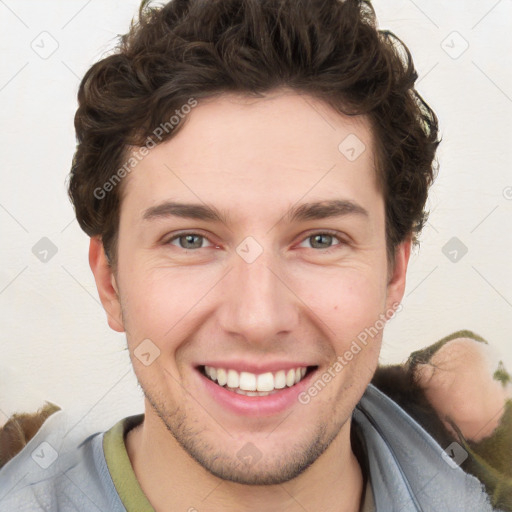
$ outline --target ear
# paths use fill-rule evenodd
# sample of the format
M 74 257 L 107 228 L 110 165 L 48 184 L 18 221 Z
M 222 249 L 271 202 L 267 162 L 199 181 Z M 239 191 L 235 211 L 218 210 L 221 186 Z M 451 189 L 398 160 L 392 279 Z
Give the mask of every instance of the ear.
M 411 249 L 412 241 L 410 236 L 395 248 L 395 255 L 393 268 L 390 271 L 388 277 L 387 293 L 386 304 L 388 308 L 392 308 L 393 303 L 400 303 L 404 294 L 406 283 L 406 275 Z
M 94 276 L 100 299 L 106 312 L 109 326 L 114 330 L 118 332 L 125 332 L 123 324 L 121 309 L 118 293 L 118 288 L 112 268 L 107 259 L 102 242 L 100 237 L 91 237 L 89 251 L 89 263 Z

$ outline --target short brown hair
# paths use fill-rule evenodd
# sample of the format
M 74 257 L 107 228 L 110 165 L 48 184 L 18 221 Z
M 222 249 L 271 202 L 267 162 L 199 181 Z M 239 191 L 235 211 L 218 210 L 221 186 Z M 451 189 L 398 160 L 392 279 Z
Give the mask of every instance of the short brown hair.
M 140 5 L 138 22 L 132 22 L 129 32 L 121 37 L 114 53 L 94 64 L 83 77 L 78 92 L 79 107 L 75 116 L 77 144 L 70 175 L 69 192 L 81 228 L 90 236 L 100 235 L 109 260 L 115 264 L 122 187 L 111 181 L 126 174 L 120 172 L 129 147 L 143 146 L 157 127 L 166 123 L 170 116 L 193 98 L 197 100 L 225 93 L 262 94 L 282 86 L 317 98 L 341 113 L 352 115 L 364 114 L 370 119 L 376 144 L 377 177 L 385 202 L 387 250 L 391 260 L 397 245 L 411 235 L 415 242 L 428 216 L 424 210 L 428 191 L 435 177 L 435 153 L 439 143 L 437 117 L 413 87 L 417 77 L 410 51 L 392 32 L 377 29 L 375 13 L 369 0 L 172 0 L 164 6 L 153 7 L 145 0 Z M 158 143 L 171 138 L 184 125 L 179 123 L 160 137 Z

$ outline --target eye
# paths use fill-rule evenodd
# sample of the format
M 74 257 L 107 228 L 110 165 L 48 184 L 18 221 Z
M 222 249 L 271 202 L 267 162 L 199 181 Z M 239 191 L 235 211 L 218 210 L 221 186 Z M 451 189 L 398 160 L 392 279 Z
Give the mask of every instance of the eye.
M 203 248 L 203 241 L 209 241 L 205 236 L 197 233 L 190 233 L 182 233 L 175 235 L 166 242 L 164 243 L 170 245 L 174 245 L 182 249 L 190 250 Z M 179 242 L 177 244 L 173 243 L 175 241 Z
M 203 244 L 206 240 L 211 246 L 215 246 L 206 236 L 195 232 L 186 232 L 184 233 L 180 233 L 173 236 L 165 242 L 165 245 L 173 245 L 181 249 L 190 250 L 205 248 Z M 325 253 L 329 253 L 331 248 L 345 245 L 344 240 L 340 238 L 337 234 L 329 232 L 319 232 L 311 234 L 305 238 L 301 245 L 309 241 L 312 249 L 323 249 Z M 334 240 L 338 240 L 338 243 L 333 245 Z
M 327 249 L 325 252 L 331 252 L 327 250 L 338 246 L 342 246 L 346 243 L 341 238 L 334 233 L 328 232 L 318 232 L 309 235 L 302 243 L 301 245 L 306 242 L 311 241 L 311 247 L 315 249 Z M 332 244 L 335 239 L 340 243 L 333 245 Z

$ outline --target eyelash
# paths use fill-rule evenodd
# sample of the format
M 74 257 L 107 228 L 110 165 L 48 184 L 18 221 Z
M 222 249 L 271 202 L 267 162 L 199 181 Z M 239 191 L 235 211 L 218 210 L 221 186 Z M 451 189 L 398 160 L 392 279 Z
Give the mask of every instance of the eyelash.
M 317 249 L 317 251 L 321 251 L 325 254 L 329 254 L 338 247 L 346 245 L 348 243 L 343 239 L 341 238 L 337 232 L 328 230 L 324 230 L 311 233 L 302 239 L 301 243 L 308 239 L 318 235 L 327 235 L 332 237 L 338 240 L 339 244 L 333 246 L 328 248 L 322 249 Z M 182 237 L 190 235 L 194 235 L 203 238 L 207 240 L 214 245 L 216 245 L 205 235 L 199 232 L 191 231 L 186 232 L 182 232 L 175 235 L 164 243 L 164 245 L 173 245 L 170 243 Z M 183 250 L 194 251 L 205 247 L 201 247 L 193 249 L 185 249 L 180 247 L 176 247 Z

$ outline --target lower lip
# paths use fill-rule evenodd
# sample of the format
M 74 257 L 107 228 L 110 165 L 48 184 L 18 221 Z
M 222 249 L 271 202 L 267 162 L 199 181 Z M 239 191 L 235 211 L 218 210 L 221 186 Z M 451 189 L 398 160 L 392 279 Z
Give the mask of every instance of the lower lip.
M 225 388 L 220 386 L 205 376 L 197 369 L 197 372 L 204 386 L 213 399 L 223 407 L 238 415 L 247 416 L 268 416 L 280 413 L 298 402 L 298 395 L 307 388 L 312 377 L 316 372 L 316 370 L 310 372 L 298 383 L 291 387 L 287 387 L 272 394 L 265 396 L 249 396 L 243 395 L 230 391 Z

